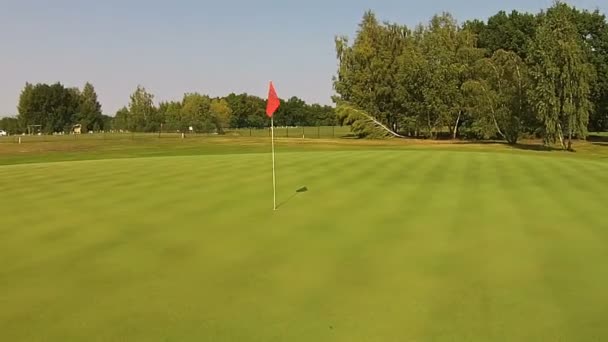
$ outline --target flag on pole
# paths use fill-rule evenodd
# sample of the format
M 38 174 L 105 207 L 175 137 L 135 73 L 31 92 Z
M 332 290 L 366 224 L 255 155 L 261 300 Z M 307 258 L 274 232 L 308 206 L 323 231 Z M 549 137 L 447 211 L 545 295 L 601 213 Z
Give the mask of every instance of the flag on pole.
M 279 107 L 280 105 L 280 101 L 278 97 L 272 81 L 271 80 L 269 87 L 268 99 L 266 113 L 268 117 L 272 118 L 274 114 Z
M 273 210 L 277 211 L 276 198 L 276 181 L 275 160 L 274 137 L 274 129 L 273 116 L 276 111 L 280 105 L 280 101 L 277 95 L 274 87 L 272 81 L 270 81 L 267 105 L 266 113 L 271 120 L 271 127 L 272 161 L 272 167 L 273 189 Z

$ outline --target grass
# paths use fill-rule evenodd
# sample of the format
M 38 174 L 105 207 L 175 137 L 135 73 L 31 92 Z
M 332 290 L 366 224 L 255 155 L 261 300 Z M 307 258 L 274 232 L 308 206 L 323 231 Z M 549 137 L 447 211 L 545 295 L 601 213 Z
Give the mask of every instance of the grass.
M 206 139 L 121 142 L 48 142 L 0 145 L 0 170 L 0 341 L 525 341 L 601 341 L 608 338 L 608 296 L 606 292 L 608 255 L 605 204 L 608 199 L 606 147 L 581 142 L 578 153 L 532 151 L 497 145 L 426 144 L 410 142 L 280 140 L 277 158 L 280 209 L 273 213 L 267 140 L 211 137 Z M 296 193 L 304 185 L 309 192 Z
M 270 149 L 268 137 L 228 136 L 190 136 L 181 140 L 178 135 L 164 135 L 159 139 L 157 134 L 137 134 L 133 135 L 129 134 L 85 135 L 77 136 L 24 136 L 21 145 L 16 142 L 17 137 L 0 137 L 0 165 L 48 162 L 116 159 L 149 157 L 267 153 Z M 343 138 L 339 139 L 317 138 L 279 138 L 275 141 L 281 152 L 302 152 L 335 150 L 339 151 L 369 149 L 398 150 L 427 149 L 452 151 L 458 150 L 505 153 L 516 153 L 546 151 L 539 141 L 524 141 L 513 147 L 500 142 L 473 143 L 464 141 L 437 141 L 396 139 L 379 141 Z M 608 142 L 604 142 L 603 137 L 595 136 L 588 142 L 575 142 L 575 148 L 580 153 L 570 154 L 559 153 L 555 147 L 551 155 L 557 157 L 569 157 L 600 160 L 608 159 Z
M 0 144 L 5 143 L 16 143 L 21 139 L 23 143 L 29 143 L 34 142 L 38 143 L 53 142 L 85 142 L 118 141 L 140 140 L 149 141 L 155 139 L 181 139 L 181 133 L 161 132 L 163 133 L 102 133 L 75 135 L 70 134 L 66 135 L 16 135 L 4 137 L 0 137 Z M 314 127 L 275 127 L 274 130 L 275 137 L 280 138 L 328 139 L 342 138 L 352 135 L 350 126 L 316 126 Z M 233 129 L 226 132 L 226 136 L 234 137 L 269 138 L 271 134 L 270 128 L 244 128 L 240 129 Z M 185 134 L 186 138 L 190 140 L 195 139 L 206 138 L 215 134 Z

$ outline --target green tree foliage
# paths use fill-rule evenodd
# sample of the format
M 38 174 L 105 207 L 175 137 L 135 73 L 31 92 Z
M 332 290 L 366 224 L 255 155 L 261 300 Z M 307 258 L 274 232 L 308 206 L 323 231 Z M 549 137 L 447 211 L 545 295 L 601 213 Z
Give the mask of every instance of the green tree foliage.
M 322 106 L 318 104 L 314 104 L 310 105 L 298 97 L 292 97 L 286 101 L 282 100 L 279 108 L 274 117 L 276 126 L 308 126 L 331 125 L 336 124 L 336 116 L 334 108 L 330 106 Z M 258 97 L 246 94 L 231 94 L 224 98 L 228 103 L 232 112 L 230 123 L 230 127 L 235 128 L 241 128 L 248 127 L 261 128 L 269 125 L 269 121 L 265 112 L 266 104 L 266 100 Z
M 313 104 L 309 106 L 309 107 L 307 112 L 304 117 L 304 121 L 303 125 L 308 126 L 333 126 L 338 124 L 336 113 L 334 108 L 328 105 L 322 106 L 318 104 Z
M 19 120 L 15 117 L 4 117 L 0 118 L 0 130 L 3 130 L 12 135 L 15 134 L 19 134 L 24 132 L 23 128 L 20 124 Z
M 278 126 L 300 126 L 305 125 L 308 113 L 308 108 L 306 103 L 302 100 L 296 97 L 292 97 L 286 101 L 282 101 L 281 105 L 277 111 L 274 116 L 275 124 Z
M 158 113 L 164 125 L 164 131 L 173 132 L 183 132 L 187 131 L 188 127 L 188 123 L 183 120 L 181 111 L 182 109 L 182 102 L 171 101 L 173 102 L 162 102 L 159 104 Z
M 350 125 L 354 134 L 360 138 L 364 138 L 382 139 L 390 137 L 389 132 L 381 127 L 373 118 L 371 115 L 359 109 L 348 103 L 342 102 L 337 107 L 336 111 L 339 121 L 346 125 Z
M 231 121 L 230 126 L 234 128 L 244 128 L 248 127 L 261 128 L 265 126 L 267 120 L 265 110 L 266 102 L 261 98 L 244 93 L 244 94 L 234 94 L 230 94 L 225 98 L 229 105 L 232 111 Z
M 22 127 L 26 127 L 28 124 L 32 124 L 35 122 L 42 122 L 42 113 L 36 113 L 33 107 L 34 98 L 34 87 L 31 83 L 26 83 L 25 87 L 21 92 L 18 103 L 18 113 L 19 113 L 17 117 Z
M 585 10 L 581 11 L 575 8 L 564 6 L 563 11 L 570 11 L 573 17 L 573 21 L 576 25 L 580 36 L 583 40 L 583 47 L 588 57 L 588 62 L 594 66 L 594 77 L 591 83 L 591 100 L 594 104 L 594 110 L 590 113 L 589 128 L 596 131 L 599 131 L 608 129 L 608 24 L 606 20 L 606 16 L 597 10 L 590 12 Z M 554 9 L 551 9 L 547 12 L 549 13 Z
M 81 124 L 84 131 L 101 130 L 108 121 L 101 113 L 101 107 L 94 88 L 92 84 L 86 83 L 82 91 L 77 88 L 67 88 L 58 82 L 52 85 L 40 84 L 34 85 L 27 83 L 21 93 L 18 106 L 18 119 L 21 127 L 25 130 L 31 125 L 41 125 L 43 133 L 71 132 L 74 125 Z
M 144 87 L 138 86 L 134 93 L 131 95 L 128 110 L 128 129 L 131 131 L 142 131 L 151 132 L 160 128 L 160 123 L 156 114 L 156 109 L 153 102 L 154 96 L 150 93 L 148 93 Z
M 130 124 L 129 126 L 129 121 L 130 117 L 129 110 L 127 107 L 122 107 L 124 108 L 119 109 L 115 115 L 112 125 L 112 129 L 118 131 L 125 131 L 129 130 Z
M 194 131 L 206 133 L 212 132 L 216 127 L 210 114 L 210 110 L 211 100 L 209 96 L 203 95 L 197 93 L 185 94 L 182 104 L 182 117 L 184 121 L 189 127 L 193 127 Z
M 479 41 L 479 47 L 487 49 L 489 55 L 500 49 L 516 52 L 522 59 L 526 60 L 528 55 L 527 51 L 531 41 L 535 38 L 537 29 L 546 14 L 550 14 L 558 9 L 569 13 L 569 21 L 573 23 L 584 42 L 583 47 L 588 55 L 589 61 L 595 68 L 595 76 L 591 83 L 592 90 L 591 99 L 594 104 L 594 109 L 590 114 L 589 128 L 596 131 L 608 129 L 608 26 L 605 15 L 597 10 L 593 11 L 581 10 L 558 2 L 559 6 L 550 7 L 546 12 L 536 15 L 514 11 L 509 14 L 502 11 L 488 19 L 487 23 L 479 20 L 473 20 L 465 23 L 465 27 L 476 33 Z
M 113 129 L 113 117 L 106 115 L 102 114 L 100 118 L 100 121 L 99 128 L 104 131 L 108 131 Z
M 80 94 L 78 90 L 65 88 L 62 84 L 58 83 L 52 85 L 42 84 L 27 84 L 23 90 L 20 97 L 18 107 L 18 118 L 23 128 L 31 125 L 41 125 L 43 132 L 48 133 L 70 131 L 79 108 Z
M 270 122 L 265 113 L 266 101 L 259 97 L 246 94 L 231 94 L 223 98 L 217 98 L 213 99 L 208 96 L 197 93 L 185 94 L 182 101 L 161 102 L 157 109 L 153 103 L 153 95 L 147 93 L 143 87 L 138 87 L 132 96 L 129 108 L 124 108 L 118 111 L 111 126 L 116 130 L 141 131 L 158 131 L 163 123 L 163 130 L 167 132 L 189 132 L 191 127 L 196 133 L 208 133 L 215 132 L 219 134 L 224 134 L 228 128 L 243 128 L 247 127 L 258 128 L 267 127 Z M 283 101 L 281 106 L 275 117 L 275 121 L 280 125 L 300 126 L 304 125 L 332 125 L 337 122 L 334 108 L 329 106 L 309 105 L 296 96 L 287 101 Z
M 448 127 L 454 138 L 457 134 L 457 130 L 463 115 L 464 105 L 464 98 L 461 86 L 471 77 L 473 65 L 485 54 L 483 50 L 476 48 L 474 35 L 469 31 L 460 29 L 454 18 L 448 14 L 433 17 L 429 25 L 423 30 L 420 39 L 424 60 L 421 71 L 426 77 L 425 82 L 420 85 L 424 102 L 424 110 L 420 112 L 431 136 L 435 136 L 437 131 L 441 127 Z
M 591 91 L 591 83 L 594 76 L 593 66 L 588 63 L 588 56 L 585 51 L 583 40 L 576 30 L 573 13 L 568 6 L 562 3 L 557 3 L 546 14 L 541 16 L 541 23 L 537 30 L 536 36 L 530 47 L 528 61 L 531 66 L 532 86 L 528 93 L 533 109 L 543 124 L 545 142 L 552 143 L 559 141 L 563 149 L 571 149 L 573 136 L 585 137 L 587 133 L 587 127 L 592 106 L 590 99 Z
M 209 109 L 209 114 L 213 123 L 218 134 L 224 134 L 226 129 L 229 128 L 230 123 L 231 119 L 232 111 L 228 103 L 225 99 L 212 99 Z
M 433 17 L 427 26 L 419 26 L 412 32 L 407 27 L 389 23 L 379 24 L 372 12 L 367 12 L 364 16 L 353 44 L 349 45 L 348 37 L 338 37 L 336 41 L 336 50 L 339 63 L 338 73 L 334 80 L 334 86 L 338 94 L 336 102 L 345 101 L 364 111 L 392 130 L 417 130 L 418 126 L 423 126 L 429 136 L 435 137 L 440 128 L 448 126 L 455 136 L 463 114 L 464 100 L 461 88 L 477 60 L 483 57 L 484 51 L 475 47 L 475 35 L 468 30 L 461 29 L 452 16 L 446 13 Z
M 96 92 L 92 84 L 86 83 L 82 91 L 79 96 L 80 97 L 78 111 L 73 121 L 81 124 L 85 132 L 86 131 L 92 131 L 96 126 L 99 130 L 103 125 L 103 120 L 101 108 L 101 105 L 98 101 Z
M 585 138 L 587 126 L 600 130 L 608 121 L 608 27 L 605 16 L 597 12 L 580 11 L 558 1 L 553 7 L 537 15 L 517 12 L 500 12 L 486 21 L 472 20 L 460 26 L 449 13 L 434 16 L 427 25 L 419 25 L 412 30 L 398 24 L 380 23 L 372 12 L 365 12 L 352 45 L 347 37 L 339 36 L 335 41 L 338 70 L 334 80 L 339 121 L 354 125 L 358 135 L 374 134 L 365 115 L 357 115 L 341 106 L 346 104 L 369 115 L 373 120 L 394 130 L 412 136 L 424 135 L 434 138 L 449 132 L 450 137 L 500 138 L 514 145 L 523 134 L 540 134 L 549 142 L 559 141 L 568 149 L 574 137 Z
M 473 115 L 474 129 L 478 138 L 489 138 L 498 135 L 511 144 L 515 144 L 519 138 L 523 126 L 527 118 L 526 94 L 528 87 L 528 75 L 527 68 L 524 62 L 515 52 L 502 50 L 498 50 L 489 58 L 482 59 L 477 62 L 473 78 L 463 84 L 463 89 L 466 95 L 467 111 Z
M 525 59 L 527 55 L 527 47 L 529 40 L 534 37 L 537 25 L 537 19 L 533 14 L 527 13 L 521 13 L 515 10 L 508 14 L 503 10 L 488 19 L 487 24 L 478 20 L 468 21 L 464 26 L 473 32 L 478 35 L 478 46 L 487 50 L 489 54 L 499 50 L 511 51 L 517 54 L 520 58 Z
M 261 128 L 269 126 L 270 122 L 265 113 L 266 100 L 259 97 L 246 94 L 231 94 L 222 98 L 212 99 L 208 96 L 196 93 L 185 94 L 181 101 L 162 102 L 156 107 L 154 103 L 154 95 L 150 93 L 142 86 L 138 86 L 130 97 L 129 105 L 117 111 L 114 117 L 103 115 L 93 84 L 86 83 L 82 90 L 75 88 L 66 88 L 59 83 L 51 85 L 27 83 L 21 93 L 18 106 L 18 122 L 20 129 L 27 129 L 28 125 L 42 125 L 42 131 L 47 133 L 60 132 L 71 132 L 74 124 L 81 124 L 84 132 L 106 130 L 141 132 L 158 132 L 162 129 L 168 132 L 189 132 L 191 127 L 197 133 L 207 133 L 216 132 L 222 135 L 228 128 Z M 335 110 L 332 106 L 310 105 L 296 96 L 281 102 L 282 104 L 275 118 L 279 125 L 290 126 L 305 126 L 332 125 L 337 123 Z
M 400 124 L 399 117 L 404 111 L 403 103 L 399 97 L 402 92 L 400 82 L 402 64 L 398 62 L 407 46 L 410 31 L 406 27 L 395 24 L 380 24 L 372 12 L 366 12 L 360 25 L 355 41 L 351 46 L 347 37 L 342 36 L 336 38 L 336 50 L 339 63 L 338 73 L 334 80 L 334 85 L 340 101 L 345 101 L 363 110 L 387 125 L 394 128 Z

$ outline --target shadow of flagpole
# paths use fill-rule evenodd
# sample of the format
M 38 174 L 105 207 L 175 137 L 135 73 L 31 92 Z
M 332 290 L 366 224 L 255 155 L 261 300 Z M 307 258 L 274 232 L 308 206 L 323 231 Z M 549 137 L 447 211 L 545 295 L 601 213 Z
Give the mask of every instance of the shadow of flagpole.
M 303 187 L 298 189 L 284 201 L 277 205 L 277 209 L 282 207 L 287 204 L 297 196 L 302 193 L 305 193 L 309 191 L 309 189 L 305 186 Z

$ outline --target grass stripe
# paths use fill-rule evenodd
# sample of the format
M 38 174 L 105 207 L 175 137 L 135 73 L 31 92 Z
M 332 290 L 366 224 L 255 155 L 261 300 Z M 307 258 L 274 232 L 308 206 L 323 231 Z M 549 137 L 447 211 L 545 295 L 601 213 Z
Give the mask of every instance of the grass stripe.
M 273 212 L 269 154 L 206 155 L 57 163 L 0 167 L 1 208 L 11 211 L 0 229 L 0 340 L 35 340 L 42 331 L 49 340 L 83 340 L 94 336 L 100 340 L 404 340 L 602 340 L 608 333 L 601 321 L 608 303 L 602 287 L 608 276 L 601 266 L 608 260 L 604 222 L 599 212 L 606 197 L 602 162 L 543 154 L 470 152 L 414 149 L 409 150 L 281 151 L 277 157 L 280 202 L 287 200 L 278 212 Z M 310 191 L 291 197 L 300 186 L 307 186 Z

